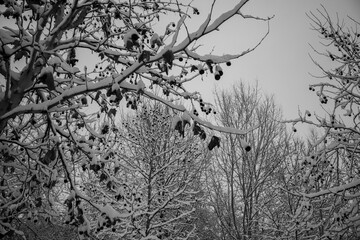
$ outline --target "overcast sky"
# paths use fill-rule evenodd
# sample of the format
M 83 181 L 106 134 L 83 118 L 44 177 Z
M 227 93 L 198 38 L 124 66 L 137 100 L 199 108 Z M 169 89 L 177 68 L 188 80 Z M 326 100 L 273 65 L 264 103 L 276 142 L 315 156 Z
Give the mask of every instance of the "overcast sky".
M 325 7 L 331 16 L 336 20 L 336 13 L 340 14 L 338 19 L 344 19 L 349 23 L 348 15 L 360 21 L 360 0 L 355 0 L 250 0 L 243 9 L 243 13 L 265 18 L 274 15 L 276 16 L 270 22 L 270 34 L 255 51 L 234 62 L 231 67 L 224 67 L 224 77 L 217 83 L 212 76 L 204 82 L 197 80 L 195 87 L 202 91 L 206 100 L 212 101 L 211 93 L 215 87 L 222 88 L 229 86 L 234 82 L 241 80 L 248 82 L 259 81 L 260 88 L 266 93 L 275 95 L 276 101 L 282 107 L 285 118 L 291 119 L 296 118 L 299 107 L 303 112 L 308 108 L 311 112 L 320 110 L 320 103 L 315 93 L 308 90 L 309 84 L 319 81 L 308 74 L 320 75 L 320 71 L 312 62 L 308 54 L 310 54 L 322 63 L 326 64 L 329 60 L 318 57 L 311 49 L 310 45 L 319 46 L 319 34 L 311 29 L 310 21 L 306 14 L 311 11 L 316 13 L 317 9 L 321 9 L 321 4 Z M 211 48 L 215 46 L 215 53 L 219 54 L 240 52 L 255 45 L 267 31 L 267 23 L 253 20 L 243 20 L 240 16 L 233 19 L 221 28 L 220 32 L 214 34 L 205 39 L 204 43 Z M 217 12 L 222 12 L 232 8 L 239 1 L 233 0 L 227 0 L 218 2 L 215 8 Z M 201 13 L 210 8 L 210 0 L 195 0 L 194 5 L 200 7 Z M 194 25 L 196 21 L 193 17 Z

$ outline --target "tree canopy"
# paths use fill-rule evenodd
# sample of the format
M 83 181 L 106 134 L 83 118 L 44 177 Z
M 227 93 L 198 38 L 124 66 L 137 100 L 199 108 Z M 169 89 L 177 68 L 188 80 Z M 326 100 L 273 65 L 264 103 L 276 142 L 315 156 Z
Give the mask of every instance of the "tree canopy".
M 106 182 L 105 190 L 119 192 L 119 186 L 108 171 L 109 159 L 114 160 L 115 175 L 120 163 L 114 159 L 116 155 L 111 149 L 117 145 L 113 142 L 126 140 L 111 139 L 113 134 L 122 136 L 118 126 L 121 107 L 125 106 L 133 110 L 143 109 L 145 99 L 153 99 L 181 113 L 172 120 L 173 128 L 185 137 L 185 127 L 196 122 L 195 132 L 206 140 L 204 128 L 245 135 L 246 130 L 216 126 L 200 118 L 199 111 L 210 115 L 214 110 L 211 104 L 202 100 L 201 93 L 188 91 L 183 85 L 206 73 L 214 75 L 215 80 L 219 80 L 223 73 L 223 66 L 231 66 L 231 60 L 241 57 L 255 49 L 263 39 L 244 52 L 219 56 L 211 54 L 199 55 L 197 41 L 217 30 L 231 18 L 247 18 L 239 12 L 248 1 L 241 1 L 233 8 L 217 17 L 213 17 L 215 1 L 196 31 L 189 32 L 188 21 L 201 13 L 190 1 L 102 1 L 98 0 L 70 1 L 39 0 L 35 1 L 0 1 L 1 22 L 7 23 L 0 30 L 0 66 L 1 82 L 0 93 L 1 205 L 0 232 L 3 236 L 14 232 L 21 234 L 13 224 L 20 214 L 25 214 L 31 219 L 37 219 L 40 215 L 48 219 L 66 211 L 66 222 L 77 225 L 79 236 L 84 237 L 90 234 L 92 219 L 86 217 L 90 205 L 102 219 L 97 227 L 115 225 L 120 218 L 129 218 L 129 213 L 119 212 L 114 205 L 98 196 L 92 196 L 93 187 L 83 184 L 93 179 L 91 173 L 86 179 L 78 168 L 93 173 L 101 183 Z M 134 231 L 144 238 L 149 238 L 149 221 L 143 229 L 137 228 L 132 216 Z M 220 145 L 218 139 L 214 136 L 208 141 L 209 149 Z M 172 99 L 186 101 L 191 106 L 188 110 L 184 105 L 175 103 Z M 146 218 L 152 218 L 161 213 L 153 212 Z M 181 176 L 171 176 L 174 180 L 181 181 Z M 186 238 L 185 230 L 177 238 Z M 123 194 L 118 194 L 114 198 L 123 199 Z M 177 172 L 192 178 L 190 173 Z M 169 204 L 176 196 L 169 195 Z M 175 185 L 165 191 L 175 191 Z M 171 159 L 163 159 L 165 164 Z M 129 171 L 140 170 L 135 167 Z M 265 22 L 270 19 L 258 19 Z M 187 211 L 192 211 L 189 205 Z M 92 66 L 91 61 L 97 62 Z M 135 210 L 128 210 L 135 214 Z

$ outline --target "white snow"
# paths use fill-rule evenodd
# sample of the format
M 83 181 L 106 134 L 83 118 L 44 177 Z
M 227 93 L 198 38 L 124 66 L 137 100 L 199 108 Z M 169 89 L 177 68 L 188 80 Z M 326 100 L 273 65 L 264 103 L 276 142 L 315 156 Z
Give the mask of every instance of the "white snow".
M 137 90 L 139 91 L 143 91 L 145 88 L 146 87 L 143 81 L 140 79 L 137 84 Z
M 191 123 L 191 119 L 192 120 L 190 116 L 188 111 L 184 111 L 181 117 L 181 119 L 190 123 Z
M 156 33 L 154 33 L 150 40 L 150 45 L 153 46 L 156 44 L 158 47 L 162 46 L 163 44 L 158 34 Z
M 182 120 L 181 119 L 177 114 L 176 116 L 174 116 L 172 120 L 171 129 L 175 130 L 175 128 L 178 122 Z
M 101 206 L 99 210 L 103 213 L 105 213 L 110 219 L 112 222 L 115 218 L 116 219 L 123 217 L 123 215 L 122 215 L 117 211 L 108 203 L 104 206 L 102 208 Z
M 75 74 L 81 71 L 76 67 L 72 67 L 68 64 L 67 63 L 62 61 L 60 64 L 61 68 L 62 68 L 66 71 L 70 73 Z
M 112 86 L 111 91 L 113 92 L 120 89 L 120 87 L 118 83 L 114 83 Z
M 341 185 L 341 186 L 331 188 L 316 192 L 307 194 L 303 193 L 302 195 L 307 198 L 313 198 L 329 194 L 342 192 L 346 190 L 360 186 L 360 179 L 355 179 L 350 183 Z M 347 196 L 346 193 L 345 196 Z
M 40 78 L 41 77 L 44 75 L 51 74 L 53 74 L 53 67 L 48 66 L 43 68 L 42 68 L 40 73 L 38 77 Z
M 11 32 L 7 30 L 1 29 L 0 30 L 0 35 L 2 46 L 4 43 L 4 45 L 14 42 L 15 38 L 12 36 L 15 35 Z
M 59 57 L 55 56 L 53 57 L 48 60 L 48 64 L 53 66 L 56 65 L 54 66 L 61 64 L 62 61 Z

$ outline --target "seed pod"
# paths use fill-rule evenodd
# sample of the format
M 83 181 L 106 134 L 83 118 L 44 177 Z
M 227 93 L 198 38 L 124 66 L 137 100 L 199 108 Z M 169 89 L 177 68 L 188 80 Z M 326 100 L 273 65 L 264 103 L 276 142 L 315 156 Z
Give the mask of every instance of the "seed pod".
M 220 147 L 220 138 L 216 136 L 213 136 L 211 139 L 209 144 L 208 145 L 208 149 L 211 151 L 215 146 Z
M 241 139 L 240 140 L 241 147 L 246 151 L 249 152 L 251 149 L 251 147 L 245 140 Z

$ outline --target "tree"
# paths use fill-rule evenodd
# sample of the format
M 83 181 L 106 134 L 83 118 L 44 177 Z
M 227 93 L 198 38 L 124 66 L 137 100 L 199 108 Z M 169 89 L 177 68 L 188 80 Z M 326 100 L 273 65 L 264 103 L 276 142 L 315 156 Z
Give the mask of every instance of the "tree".
M 169 109 L 160 105 L 154 106 L 147 104 L 147 106 L 139 110 L 136 116 L 131 116 L 123 120 L 123 127 L 119 128 L 106 142 L 112 145 L 105 154 L 105 164 L 96 173 L 87 170 L 93 169 L 90 164 L 83 165 L 84 172 L 82 182 L 90 188 L 97 191 L 88 194 L 95 201 L 99 203 L 110 204 L 115 210 L 123 215 L 119 219 L 119 224 L 114 221 L 108 224 L 105 215 L 94 218 L 97 226 L 98 236 L 107 238 L 122 239 L 187 239 L 195 235 L 195 227 L 192 215 L 195 209 L 195 205 L 200 199 L 199 189 L 195 187 L 201 176 L 207 160 L 207 155 L 203 149 L 201 140 L 196 136 L 190 133 L 184 135 L 172 130 L 172 119 L 174 115 L 169 113 Z
M 290 138 L 287 134 L 285 125 L 281 123 L 281 111 L 276 105 L 273 98 L 269 96 L 262 96 L 257 85 L 252 87 L 240 82 L 228 92 L 224 91 L 216 93 L 217 104 L 219 111 L 216 119 L 223 125 L 236 128 L 242 126 L 253 130 L 244 137 L 236 135 L 225 135 L 221 137 L 222 147 L 215 152 L 212 164 L 212 169 L 209 174 L 208 188 L 211 196 L 209 201 L 220 225 L 221 231 L 218 235 L 218 239 L 260 239 L 264 237 L 270 237 L 269 228 L 272 233 L 274 224 L 266 214 L 266 207 L 277 204 L 277 189 L 276 180 L 279 169 L 288 153 Z
M 314 60 L 314 62 L 322 72 L 326 80 L 310 85 L 309 90 L 315 91 L 321 103 L 330 105 L 330 110 L 327 117 L 323 118 L 317 115 L 312 116 L 308 111 L 293 122 L 294 126 L 299 123 L 304 122 L 319 127 L 323 133 L 312 145 L 309 153 L 302 160 L 302 171 L 297 175 L 301 182 L 299 191 L 292 191 L 293 194 L 301 199 L 301 203 L 293 216 L 293 224 L 289 231 L 298 231 L 298 238 L 319 239 L 358 239 L 360 235 L 359 191 L 360 187 L 359 160 L 359 119 L 358 115 L 359 99 L 359 88 L 358 84 L 360 68 L 359 62 L 360 56 L 360 49 L 359 45 L 360 33 L 358 32 L 359 22 L 354 19 L 348 18 L 355 25 L 349 28 L 342 22 L 332 20 L 324 7 L 322 10 L 318 10 L 317 14 L 309 13 L 314 28 L 321 36 L 323 44 L 326 48 L 323 52 L 314 48 L 315 52 L 332 63 L 329 70 Z
M 89 190 L 81 188 L 80 173 L 74 168 L 80 164 L 87 166 L 96 174 L 104 167 L 104 154 L 109 147 L 105 140 L 113 130 L 108 123 L 115 120 L 120 102 L 125 102 L 128 108 L 137 109 L 145 98 L 154 99 L 177 111 L 185 113 L 193 123 L 211 129 L 245 135 L 246 131 L 215 126 L 201 119 L 182 105 L 174 104 L 167 96 L 184 99 L 193 105 L 199 102 L 204 112 L 210 112 L 210 104 L 203 102 L 200 93 L 187 91 L 183 83 L 190 82 L 206 72 L 212 74 L 218 81 L 223 71 L 221 66 L 254 50 L 263 39 L 253 47 L 241 53 L 218 56 L 210 54 L 198 55 L 196 42 L 217 30 L 232 17 L 254 18 L 239 12 L 248 0 L 241 1 L 232 9 L 214 19 L 213 12 L 216 1 L 212 2 L 211 9 L 206 18 L 196 31 L 189 32 L 188 27 L 190 16 L 199 14 L 199 10 L 193 6 L 191 1 L 184 3 L 169 1 L 100 1 L 96 0 L 72 1 L 61 0 L 19 1 L 0 1 L 1 21 L 7 24 L 0 29 L 0 72 L 2 76 L 0 96 L 0 148 L 1 180 L 0 233 L 4 235 L 14 232 L 21 234 L 11 223 L 21 212 L 34 218 L 38 214 L 59 217 L 60 210 L 68 210 L 69 222 L 74 220 L 81 233 L 88 233 L 89 223 L 84 217 L 85 205 L 89 204 L 101 214 L 119 216 L 108 205 L 102 206 L 93 201 L 87 194 Z M 160 89 L 164 95 L 155 95 L 151 88 Z M 92 56 L 96 62 L 93 69 L 88 62 Z M 68 196 L 57 194 L 59 189 L 65 189 Z M 156 23 L 169 19 L 166 26 Z M 255 19 L 266 21 L 270 19 Z

